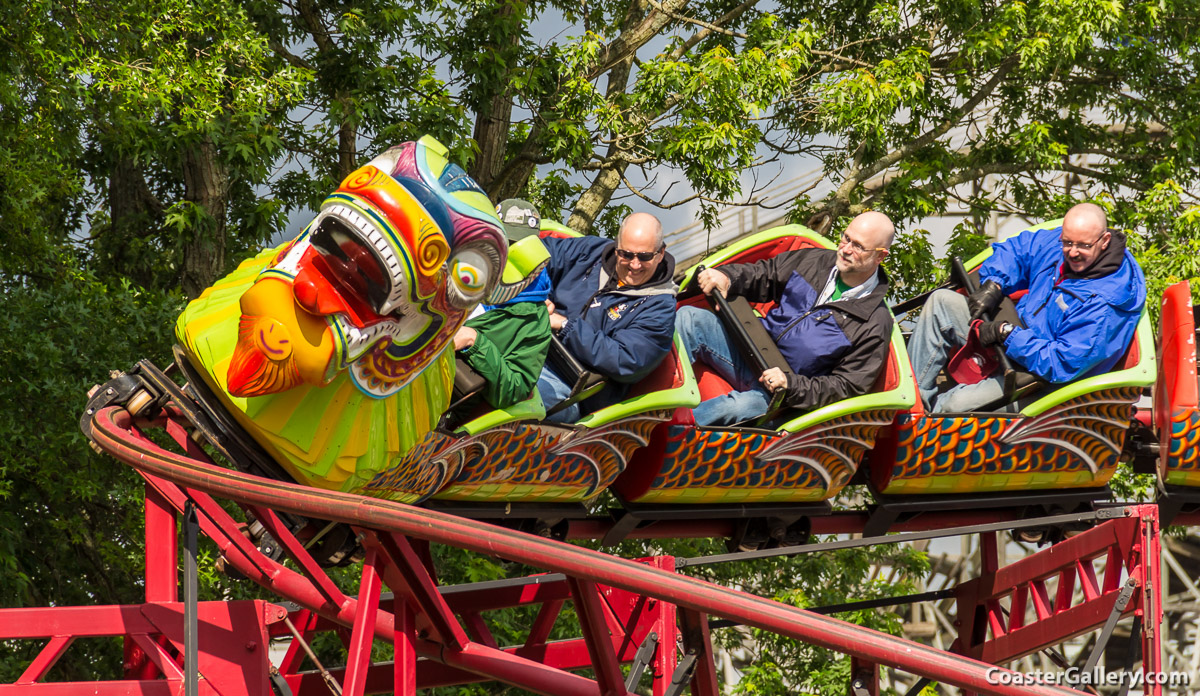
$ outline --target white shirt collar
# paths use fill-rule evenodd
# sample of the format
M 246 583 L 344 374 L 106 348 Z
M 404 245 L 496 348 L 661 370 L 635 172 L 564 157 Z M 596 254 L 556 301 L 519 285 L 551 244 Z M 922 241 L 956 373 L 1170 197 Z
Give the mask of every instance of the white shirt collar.
M 878 272 L 872 274 L 867 281 L 843 292 L 838 301 L 854 299 L 868 295 L 879 285 Z M 836 281 L 838 277 L 838 270 L 835 264 L 831 269 L 826 283 L 817 303 L 822 304 L 830 302 L 836 288 Z

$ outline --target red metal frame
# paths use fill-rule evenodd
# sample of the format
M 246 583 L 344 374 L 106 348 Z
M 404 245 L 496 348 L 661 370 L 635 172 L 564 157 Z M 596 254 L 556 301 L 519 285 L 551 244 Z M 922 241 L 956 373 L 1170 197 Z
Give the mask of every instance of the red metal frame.
M 1157 505 L 1142 505 L 1125 508 L 1126 517 L 1105 522 L 1000 569 L 998 565 L 996 533 L 981 535 L 983 568 L 982 576 L 959 585 L 956 594 L 960 634 L 952 650 L 994 664 L 1001 665 L 1102 627 L 1113 612 L 1123 587 L 1131 584 L 1136 590 L 1121 616 L 1138 615 L 1142 620 L 1143 674 L 1162 672 L 1161 648 L 1162 600 L 1160 593 L 1160 547 Z M 1146 679 L 1150 694 L 1161 694 L 1161 685 Z M 1102 574 L 1098 576 L 1094 561 L 1104 559 Z M 1057 585 L 1051 598 L 1051 581 Z
M 630 662 L 651 631 L 660 639 L 650 667 L 654 696 L 665 695 L 678 666 L 677 645 L 696 663 L 690 679 L 692 693 L 714 696 L 719 692 L 707 617 L 716 616 L 850 655 L 867 694 L 877 692 L 879 666 L 889 666 L 981 694 L 1079 694 L 1063 687 L 997 684 L 995 668 L 968 655 L 957 655 L 678 574 L 671 556 L 629 561 L 575 546 L 429 510 L 248 476 L 213 465 L 192 445 L 174 412 L 162 423 L 187 454 L 169 452 L 150 441 L 122 408 L 104 408 L 93 423 L 96 443 L 139 470 L 147 482 L 147 604 L 130 608 L 0 610 L 0 639 L 44 637 L 50 640 L 18 684 L 0 686 L 0 693 L 181 693 L 182 608 L 175 600 L 177 513 L 193 503 L 201 531 L 215 542 L 227 566 L 299 607 L 285 622 L 282 608 L 265 603 L 201 602 L 201 693 L 268 695 L 265 637 L 298 634 L 281 662 L 280 672 L 296 696 L 329 693 L 324 674 L 302 670 L 304 642 L 321 631 L 336 631 L 346 646 L 345 666 L 327 670 L 348 695 L 390 691 L 407 696 L 422 688 L 495 680 L 547 695 L 626 696 L 622 664 Z M 130 667 L 139 677 L 102 686 L 38 683 L 72 639 L 99 630 L 125 636 L 147 656 Z M 353 525 L 365 550 L 359 587 L 352 596 L 338 587 L 279 519 L 280 512 Z M 1100 540 L 1109 540 L 1109 561 L 1140 573 L 1147 591 L 1157 586 L 1157 547 L 1132 538 L 1153 521 L 1152 508 L 1134 508 L 1130 518 L 1105 523 L 1049 550 L 1056 562 L 1070 554 L 1074 564 Z M 440 587 L 424 544 L 431 541 L 520 562 L 555 573 L 491 586 Z M 261 554 L 213 495 L 235 501 L 254 514 L 293 561 L 292 567 Z M 489 629 L 487 612 L 526 606 L 532 618 L 522 645 L 500 646 Z M 1015 569 L 994 569 L 963 591 L 959 601 L 988 608 L 1005 577 L 1048 568 L 1050 561 L 1039 560 Z M 1061 611 L 1075 631 L 1102 614 L 1108 579 L 1080 611 Z M 576 637 L 552 641 L 551 635 L 568 600 L 579 620 Z M 1144 611 L 1157 641 L 1156 596 L 1147 593 L 1133 610 Z M 393 645 L 394 661 L 373 664 L 369 655 L 375 639 Z M 236 621 L 255 644 L 228 640 Z M 84 615 L 103 616 L 106 610 L 113 619 L 82 624 Z M 983 644 L 977 654 L 992 655 L 1002 648 Z M 152 623 L 117 620 L 136 615 Z M 572 672 L 591 668 L 594 679 Z
M 27 669 L 12 685 L 0 685 L 0 693 L 74 696 L 81 693 L 115 696 L 183 694 L 183 651 L 184 619 L 183 604 L 176 602 L 157 602 L 138 605 L 17 609 L 0 609 L 0 638 L 7 640 L 48 640 Z M 287 612 L 281 607 L 259 600 L 198 602 L 198 640 L 205 648 L 199 652 L 200 694 L 268 694 L 268 626 L 283 619 Z M 148 677 L 82 684 L 71 682 L 42 682 L 45 676 L 72 643 L 78 639 L 121 635 L 138 646 L 154 669 Z

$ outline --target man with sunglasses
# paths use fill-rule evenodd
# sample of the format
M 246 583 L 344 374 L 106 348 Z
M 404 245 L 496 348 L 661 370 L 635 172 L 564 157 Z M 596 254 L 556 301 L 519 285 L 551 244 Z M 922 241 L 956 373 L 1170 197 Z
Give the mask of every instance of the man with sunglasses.
M 869 211 L 856 217 L 842 235 L 836 250 L 808 249 L 789 251 L 755 263 L 726 265 L 703 271 L 696 280 L 704 294 L 740 295 L 752 302 L 776 302 L 762 321 L 794 373 L 789 377 L 776 367 L 758 374 L 738 352 L 717 316 L 708 310 L 689 306 L 679 310 L 678 331 L 692 362 L 702 362 L 733 387 L 729 393 L 704 401 L 692 411 L 697 426 L 731 426 L 766 415 L 774 391 L 785 390 L 784 406 L 805 412 L 868 391 L 885 363 L 893 321 L 885 301 L 889 281 L 880 266 L 894 239 L 894 225 L 885 214 Z
M 1060 384 L 1111 370 L 1125 353 L 1133 337 L 1147 293 L 1141 268 L 1126 248 L 1124 233 L 1108 229 L 1105 211 L 1092 202 L 1072 206 L 1057 229 L 1029 230 L 992 246 L 992 255 L 979 267 L 980 289 L 966 297 L 948 289 L 933 292 L 921 313 L 907 347 L 925 406 L 936 412 L 971 412 L 998 401 L 1005 395 L 1002 377 L 994 374 L 975 384 L 958 384 L 939 396 L 936 380 L 953 354 L 966 343 L 972 322 L 998 307 L 1004 296 L 1024 289 L 1029 291 L 1015 306 L 1024 328 L 1000 321 L 988 321 L 980 325 L 979 340 L 982 345 L 1001 345 L 1012 363 L 1049 383 Z
M 547 269 L 553 286 L 548 303 L 551 327 L 565 347 L 586 368 L 609 379 L 607 387 L 583 403 L 587 413 L 621 400 L 630 386 L 648 375 L 669 353 L 674 334 L 676 285 L 672 279 L 676 262 L 665 249 L 661 223 L 649 213 L 633 213 L 623 221 L 616 241 L 593 236 L 543 239 L 552 256 Z M 538 389 L 547 410 L 568 397 L 572 387 L 547 364 L 538 380 Z M 548 417 L 551 422 L 576 422 L 584 412 L 577 403 Z

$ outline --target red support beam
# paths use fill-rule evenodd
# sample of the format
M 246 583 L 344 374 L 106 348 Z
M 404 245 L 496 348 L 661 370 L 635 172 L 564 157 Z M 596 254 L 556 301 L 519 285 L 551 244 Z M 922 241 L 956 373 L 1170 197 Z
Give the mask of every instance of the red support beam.
M 137 605 L 0 609 L 0 641 L 51 639 L 15 684 L 0 684 L 0 694 L 89 694 L 122 695 L 126 694 L 183 693 L 183 674 L 176 661 L 183 650 L 183 605 L 179 603 L 152 603 Z M 197 609 L 201 693 L 219 693 L 225 696 L 264 696 L 268 694 L 267 626 L 286 617 L 285 609 L 259 600 L 200 602 Z M 139 647 L 161 678 L 96 682 L 45 682 L 56 659 L 73 639 L 118 636 Z M 168 687 L 160 693 L 158 683 Z
M 677 646 L 679 635 L 675 605 L 659 599 L 651 598 L 647 601 L 647 610 L 653 618 L 654 628 L 659 637 L 658 647 L 653 660 L 654 671 L 653 696 L 664 696 L 672 681 L 678 662 Z M 675 556 L 660 556 L 650 559 L 649 566 L 668 573 L 675 573 Z
M 176 657 L 170 654 L 162 643 L 157 642 L 145 634 L 135 634 L 129 637 L 144 651 L 148 659 L 165 678 L 179 682 L 183 682 L 184 674 L 179 662 L 176 661 Z
M 0 685 L 0 696 L 80 696 L 83 692 L 90 696 L 177 696 L 183 692 L 181 683 L 161 680 L 122 680 L 99 682 L 65 682 L 43 683 L 28 685 Z M 200 696 L 229 696 L 226 694 L 217 694 L 208 683 L 200 682 Z
M 380 560 L 377 550 L 374 546 L 367 548 L 363 564 L 358 596 L 358 608 L 353 626 L 347 660 L 347 673 L 343 685 L 343 696 L 362 696 L 365 692 L 366 673 L 371 661 L 371 655 L 374 636 L 374 627 L 379 604 L 382 584 L 377 566 Z
M 331 606 L 338 606 L 344 599 L 344 595 L 333 581 L 305 549 L 303 544 L 287 529 L 274 511 L 260 506 L 252 506 L 248 509 L 293 560 L 302 572 L 325 597 Z
M 979 578 L 959 585 L 956 591 L 961 632 L 955 648 L 967 655 L 999 666 L 1103 626 L 1115 607 L 1127 573 L 1144 589 L 1157 587 L 1157 578 L 1147 575 L 1158 571 L 1157 510 L 1153 505 L 1127 508 L 1129 515 L 1100 524 L 1002 568 L 995 568 L 995 536 L 981 536 L 984 572 Z M 1144 598 L 1128 605 L 1121 614 L 1140 613 L 1147 604 Z M 1093 561 L 1100 558 L 1106 559 L 1103 582 L 1096 578 Z M 1047 589 L 1051 580 L 1058 582 L 1053 599 Z M 1002 599 L 1012 597 L 1008 614 L 1003 611 Z M 1084 597 L 1073 604 L 1078 587 Z M 1029 603 L 1033 611 L 1032 620 L 1026 616 Z
M 41 680 L 74 641 L 74 636 L 58 635 L 51 638 L 15 683 L 19 685 L 24 684 L 33 684 Z
M 178 541 L 176 513 L 167 500 L 147 483 L 145 495 L 145 582 L 146 602 L 178 602 Z
M 530 576 L 530 583 L 498 587 L 488 587 L 483 590 L 456 588 L 452 590 L 443 589 L 444 598 L 454 612 L 460 614 L 476 613 L 531 604 L 568 600 L 571 595 L 565 579 L 543 582 L 537 582 L 541 576 Z
M 530 630 L 525 643 L 526 647 L 544 643 L 550 634 L 563 606 L 564 602 L 561 598 L 543 603 Z
M 691 692 L 693 696 L 719 696 L 720 686 L 716 671 L 707 614 L 688 610 L 680 610 L 680 629 L 683 639 L 683 646 L 686 654 L 695 655 L 697 661 L 691 680 Z
M 626 696 L 621 670 L 613 648 L 612 637 L 610 633 L 595 583 L 570 577 L 568 580 L 583 635 L 602 696 Z
M 433 639 L 446 645 L 450 650 L 461 650 L 471 642 L 453 612 L 445 601 L 421 560 L 406 538 L 396 534 L 383 533 L 378 535 L 371 534 L 364 538 L 364 544 L 369 548 L 377 546 L 387 554 L 390 562 L 386 570 L 389 586 L 396 592 L 405 592 L 428 620 L 434 633 Z
M 394 696 L 415 696 L 417 687 L 417 671 L 416 652 L 414 644 L 416 637 L 415 625 L 413 612 L 402 595 L 396 594 L 393 600 L 393 613 L 395 617 L 395 630 L 393 639 L 394 651 L 392 689 Z
M 464 627 L 470 636 L 474 641 L 493 648 L 498 647 L 494 637 L 483 618 L 479 613 L 470 613 L 461 615 Z

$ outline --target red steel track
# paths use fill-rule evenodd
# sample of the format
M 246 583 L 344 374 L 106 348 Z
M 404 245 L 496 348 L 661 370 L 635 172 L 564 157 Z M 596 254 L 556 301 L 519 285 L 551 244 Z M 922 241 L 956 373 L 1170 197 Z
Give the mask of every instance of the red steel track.
M 591 550 L 463 518 L 383 500 L 322 490 L 246 475 L 188 456 L 165 450 L 141 435 L 127 411 L 116 406 L 103 409 L 94 417 L 94 439 L 99 446 L 141 472 L 151 484 L 161 488 L 164 481 L 187 490 L 187 495 L 207 494 L 252 507 L 346 523 L 367 531 L 368 561 L 378 552 L 386 552 L 399 567 L 412 551 L 399 535 L 453 546 L 565 574 L 572 585 L 605 585 L 674 605 L 692 616 L 716 616 L 850 655 L 862 663 L 885 665 L 982 694 L 1027 694 L 1064 696 L 1081 692 L 1054 686 L 1007 685 L 996 683 L 997 668 L 989 664 L 724 587 Z M 454 649 L 429 645 L 430 639 L 418 640 L 417 651 L 456 667 L 549 694 L 584 693 L 626 693 L 611 674 L 594 681 L 552 668 L 526 669 L 517 679 L 507 672 L 516 668 L 500 659 L 504 652 L 462 638 L 458 625 L 435 627 L 435 636 Z M 281 566 L 264 569 L 234 553 L 226 555 L 249 578 L 341 625 L 357 627 L 370 620 L 377 638 L 398 640 L 395 616 L 374 605 L 363 611 L 354 599 L 340 596 L 335 604 L 327 588 Z M 380 581 L 364 570 L 364 586 Z M 225 553 L 235 543 L 216 539 Z M 410 585 L 421 578 L 405 577 Z

